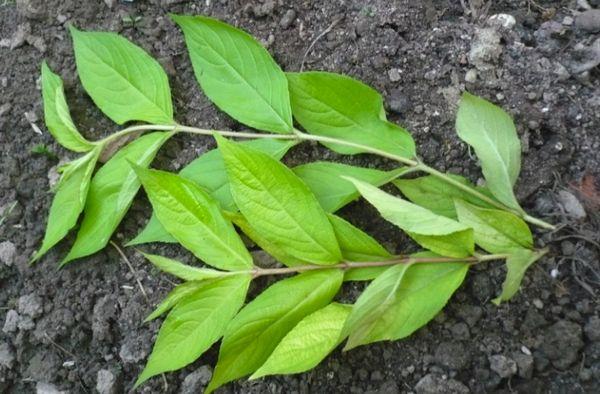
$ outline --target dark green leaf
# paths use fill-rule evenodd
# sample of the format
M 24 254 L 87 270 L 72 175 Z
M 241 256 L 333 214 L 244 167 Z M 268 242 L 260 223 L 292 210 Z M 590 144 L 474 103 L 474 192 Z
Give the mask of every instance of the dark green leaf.
M 250 275 L 236 275 L 228 277 L 209 281 L 202 285 L 199 289 L 182 300 L 174 307 L 161 327 L 152 352 L 145 368 L 136 381 L 136 387 L 151 377 L 164 372 L 177 370 L 193 362 L 222 336 L 231 320 L 243 304 L 251 277 Z
M 180 243 L 197 257 L 212 266 L 226 270 L 242 270 L 252 268 L 252 259 L 239 236 L 230 221 L 224 218 L 217 202 L 201 188 L 194 183 L 177 175 L 162 171 L 145 169 L 136 167 L 135 171 L 142 183 L 158 219 L 167 231 Z
M 520 173 L 521 148 L 514 124 L 510 116 L 500 108 L 487 101 L 465 92 L 460 102 L 456 122 L 457 132 L 460 138 L 473 147 L 481 163 L 483 173 L 490 191 L 497 199 L 508 207 L 522 212 L 513 192 L 513 187 Z
M 415 158 L 415 145 L 413 139 L 407 131 L 385 120 L 381 115 L 384 111 L 382 98 L 375 90 L 357 80 L 338 74 L 323 72 L 286 73 L 290 86 L 290 93 L 293 115 L 306 131 L 312 134 L 336 138 L 363 145 L 407 158 Z M 364 151 L 358 148 L 326 143 L 327 147 L 339 153 L 346 154 L 356 154 Z
M 130 164 L 134 163 L 140 166 L 148 166 L 164 142 L 172 136 L 172 132 L 156 132 L 142 136 L 117 152 L 112 158 L 101 167 L 92 179 L 84 210 L 84 217 L 74 245 L 61 265 L 75 259 L 93 254 L 103 248 L 109 241 L 110 237 L 122 220 L 139 188 L 140 184 Z
M 354 186 L 348 180 L 341 178 L 342 175 L 349 176 L 374 185 L 379 186 L 388 182 L 400 175 L 405 170 L 402 168 L 388 172 L 331 162 L 313 162 L 295 167 L 293 170 L 307 185 L 312 191 L 325 211 L 330 212 L 335 212 L 353 200 L 357 199 L 359 194 Z
M 356 302 L 342 332 L 342 336 L 350 335 L 345 350 L 362 345 L 383 340 L 397 340 L 408 336 L 421 327 L 437 315 L 463 281 L 468 270 L 468 264 L 462 263 L 416 263 L 411 265 L 406 264 L 392 266 L 374 280 L 365 290 Z M 419 254 L 419 257 L 434 257 L 434 254 Z
M 465 225 L 445 217 L 436 214 L 424 208 L 388 194 L 373 186 L 359 180 L 347 178 L 353 182 L 363 197 L 369 201 L 380 213 L 384 218 L 402 229 L 419 244 L 432 251 L 441 255 L 453 257 L 464 257 L 472 255 L 474 251 L 474 245 L 473 230 Z
M 509 212 L 493 209 L 481 208 L 457 199 L 455 203 L 458 216 L 460 222 L 474 229 L 474 235 L 475 243 L 490 253 L 504 253 L 513 249 L 528 248 L 533 248 L 533 240 L 531 232 L 526 223 L 519 217 Z
M 182 169 L 179 174 L 183 177 L 191 180 L 196 183 L 204 189 L 214 198 L 218 201 L 223 209 L 233 211 L 237 210 L 230 191 L 227 175 L 222 157 L 218 149 L 214 149 L 197 158 Z M 128 245 L 133 245 L 154 242 L 177 242 L 164 228 L 157 218 L 155 214 L 153 214 L 146 226 Z M 271 139 L 258 139 L 240 142 L 239 143 L 264 152 L 277 160 L 281 159 L 296 142 Z
M 46 126 L 57 142 L 66 148 L 78 152 L 86 152 L 94 148 L 95 145 L 91 142 L 86 140 L 78 131 L 71 118 L 65 97 L 61 78 L 50 69 L 45 61 L 42 64 L 42 90 L 44 109 L 44 115 Z
M 472 204 L 487 208 L 492 208 L 492 206 L 484 201 L 434 176 L 425 176 L 414 179 L 399 179 L 392 181 L 410 201 L 435 213 L 453 219 L 457 218 L 456 211 L 454 205 L 454 199 L 462 199 Z M 465 178 L 457 175 L 447 174 L 448 176 L 485 194 L 489 194 L 486 188 L 478 188 L 473 185 Z
M 166 74 L 157 61 L 156 61 L 142 49 L 115 33 L 101 32 L 86 32 L 78 30 L 71 26 L 70 31 L 72 36 L 78 73 L 84 88 L 98 107 L 110 118 L 119 125 L 128 121 L 137 120 L 152 123 L 173 123 L 173 114 L 170 90 Z
M 218 361 L 211 381 L 205 392 L 207 394 L 226 383 L 254 372 L 265 362 L 286 334 L 306 316 L 322 308 L 329 303 L 342 284 L 343 272 L 332 269 L 308 272 L 277 282 L 268 288 L 251 302 L 242 309 L 229 325 L 223 339 Z
M 90 184 L 90 180 L 102 147 L 98 146 L 93 150 L 82 157 L 68 164 L 64 169 L 51 206 L 44 238 L 42 245 L 31 261 L 35 261 L 38 259 L 57 243 L 64 238 L 70 229 L 76 224 L 77 220 L 85 205 Z
M 263 365 L 249 379 L 255 379 L 267 375 L 300 373 L 311 369 L 317 366 L 341 341 L 340 334 L 345 321 L 351 310 L 351 306 L 333 303 L 307 316 L 302 320 L 283 338 Z
M 226 165 L 232 195 L 239 209 L 257 233 L 274 245 L 300 260 L 320 264 L 335 264 L 341 260 L 341 254 L 332 228 L 325 213 L 310 190 L 289 168 L 262 152 L 229 141 L 217 135 L 217 141 Z
M 195 74 L 205 94 L 221 109 L 240 122 L 255 128 L 280 133 L 292 133 L 293 126 L 287 82 L 285 75 L 266 50 L 252 37 L 246 33 L 229 25 L 214 19 L 202 16 L 171 15 L 172 19 L 178 24 L 183 31 Z

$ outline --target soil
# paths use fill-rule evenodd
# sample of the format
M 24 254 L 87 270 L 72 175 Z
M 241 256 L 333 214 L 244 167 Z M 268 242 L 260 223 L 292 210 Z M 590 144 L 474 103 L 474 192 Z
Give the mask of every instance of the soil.
M 345 73 L 371 84 L 385 96 L 391 120 L 402 124 L 414 134 L 422 157 L 431 164 L 481 182 L 479 166 L 454 133 L 455 108 L 460 92 L 465 89 L 498 103 L 513 115 L 523 144 L 523 170 L 517 188 L 519 199 L 530 213 L 561 225 L 554 234 L 535 230 L 539 245 L 550 245 L 552 252 L 527 273 L 521 292 L 510 302 L 497 307 L 490 302 L 499 290 L 505 271 L 499 262 L 474 269 L 441 315 L 407 340 L 370 345 L 344 353 L 338 350 L 310 373 L 229 384 L 219 392 L 262 393 L 362 393 L 541 392 L 564 393 L 600 392 L 599 243 L 600 131 L 599 15 L 580 6 L 600 7 L 600 1 L 440 1 L 380 0 L 296 1 L 77 0 L 1 0 L 0 9 L 0 213 L 0 374 L 0 391 L 10 393 L 39 392 L 108 393 L 129 392 L 150 351 L 160 323 L 142 324 L 143 318 L 174 284 L 126 248 L 134 273 L 111 247 L 59 271 L 54 267 L 66 252 L 73 235 L 33 267 L 27 262 L 41 240 L 52 196 L 49 192 L 60 159 L 74 156 L 59 147 L 45 130 L 39 88 L 40 63 L 44 58 L 64 79 L 74 119 L 88 138 L 100 138 L 118 129 L 94 107 L 77 80 L 67 26 L 120 32 L 161 60 L 169 75 L 179 123 L 225 129 L 242 128 L 210 104 L 198 89 L 179 29 L 166 17 L 168 12 L 211 15 L 243 28 L 262 41 L 285 70 L 318 69 Z M 191 366 L 145 384 L 139 392 L 199 393 L 209 379 L 218 351 L 214 348 Z M 368 205 L 357 201 L 340 213 L 396 251 L 407 249 L 407 240 L 394 227 L 379 219 Z M 154 165 L 174 171 L 214 145 L 209 139 L 181 135 L 168 142 Z M 303 145 L 285 159 L 288 165 L 327 158 L 381 169 L 394 164 L 368 156 L 341 157 L 314 145 Z M 149 217 L 148 204 L 140 197 L 113 238 L 118 244 L 130 239 Z M 155 246 L 153 250 L 190 261 L 190 256 L 175 247 Z M 355 297 L 361 286 L 348 285 L 342 297 Z M 40 143 L 47 147 L 46 155 L 32 152 Z M 147 293 L 147 300 L 136 284 L 137 277 Z M 306 55 L 310 43 L 327 30 Z M 30 123 L 38 125 L 44 134 L 35 133 Z M 500 13 L 513 16 L 508 18 L 488 18 Z

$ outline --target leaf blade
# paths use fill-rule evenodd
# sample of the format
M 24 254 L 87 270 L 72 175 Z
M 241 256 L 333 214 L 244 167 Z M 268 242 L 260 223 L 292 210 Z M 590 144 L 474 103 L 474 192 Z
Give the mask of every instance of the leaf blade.
M 170 14 L 172 18 L 183 31 L 196 77 L 206 95 L 221 109 L 240 122 L 257 129 L 281 133 L 291 133 L 293 128 L 287 81 L 284 74 L 269 54 L 253 37 L 242 31 L 218 20 L 202 16 L 187 16 Z M 245 97 L 244 101 L 238 98 Z
M 500 108 L 485 100 L 465 92 L 460 100 L 456 121 L 456 129 L 459 137 L 468 144 L 473 147 L 481 163 L 483 173 L 490 191 L 497 199 L 508 207 L 523 212 L 513 192 L 513 187 L 520 172 L 521 150 L 520 142 L 513 122 L 509 115 Z
M 216 135 L 217 142 L 226 165 L 232 195 L 238 207 L 243 215 L 257 232 L 271 243 L 285 249 L 287 253 L 301 260 L 324 265 L 338 263 L 341 259 L 341 254 L 333 231 L 325 213 L 306 185 L 288 168 L 276 160 L 261 152 L 236 144 Z
M 128 121 L 137 120 L 152 123 L 173 123 L 173 113 L 169 83 L 166 74 L 158 62 L 142 49 L 124 38 L 114 33 L 102 32 L 82 32 L 71 25 L 70 29 L 78 72 L 83 86 L 94 102 L 102 111 L 117 124 L 122 124 Z
M 163 372 L 177 370 L 193 362 L 223 335 L 228 325 L 242 305 L 251 279 L 250 275 L 237 275 L 211 281 L 201 286 L 198 290 L 179 302 L 169 314 L 160 330 L 151 355 L 144 370 L 140 375 L 135 384 L 135 388 L 151 377 Z
M 507 273 L 504 281 L 503 281 L 501 294 L 496 298 L 491 301 L 497 305 L 509 300 L 518 292 L 522 280 L 527 269 L 534 263 L 546 254 L 547 250 L 516 249 L 511 252 L 506 261 Z
M 94 144 L 83 137 L 78 131 L 71 118 L 65 97 L 62 79 L 50 69 L 45 60 L 42 64 L 41 79 L 45 123 L 48 129 L 57 142 L 66 148 L 76 152 L 87 152 L 94 148 Z
M 170 274 L 186 281 L 198 281 L 217 278 L 224 276 L 225 273 L 221 271 L 191 266 L 163 256 L 145 253 L 141 252 L 143 256 L 155 266 L 162 271 Z
M 196 184 L 177 175 L 162 171 L 145 169 L 137 167 L 135 171 L 143 186 L 149 198 L 157 217 L 166 230 L 183 246 L 189 250 L 197 257 L 211 266 L 226 270 L 241 270 L 253 268 L 252 259 L 241 239 L 235 231 L 230 221 L 223 217 L 217 202 Z

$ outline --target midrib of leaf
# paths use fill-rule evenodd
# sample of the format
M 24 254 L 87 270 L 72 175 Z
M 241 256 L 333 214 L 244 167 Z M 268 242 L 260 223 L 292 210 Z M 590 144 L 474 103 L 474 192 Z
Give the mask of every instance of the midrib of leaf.
M 269 109 L 278 119 L 285 127 L 288 131 L 291 131 L 290 126 L 284 118 L 279 114 L 268 100 L 251 84 L 247 81 L 237 69 L 237 68 L 228 61 L 226 57 L 225 57 L 209 44 L 201 35 L 197 35 L 196 31 L 188 30 L 192 34 L 197 38 L 199 37 L 202 42 L 204 43 L 204 47 L 207 48 L 212 52 L 218 56 L 221 60 L 225 64 L 236 74 L 239 80 L 249 87 L 250 87 Z M 252 49 L 250 49 L 250 53 L 252 54 L 255 65 L 257 62 L 255 56 Z M 233 46 L 240 56 L 239 50 L 236 45 L 232 42 Z M 204 25 L 214 33 L 216 33 L 208 25 Z M 272 95 L 272 90 L 272 85 L 269 85 L 271 87 L 269 90 L 269 94 Z M 268 79 L 270 84 L 270 78 L 266 78 Z M 205 57 L 204 60 L 208 62 Z M 218 36 L 220 34 L 215 34 Z M 222 45 L 224 43 L 221 41 Z
M 172 193 L 169 192 L 169 195 L 188 210 L 188 212 L 192 214 L 204 228 L 209 232 L 210 238 L 214 240 L 218 244 L 223 246 L 225 250 L 227 250 L 241 262 L 243 266 L 248 266 L 247 260 L 242 257 L 237 251 L 233 249 L 219 237 L 219 235 L 213 232 L 211 228 L 203 223 L 201 218 L 196 215 L 192 208 L 187 204 L 182 201 L 176 196 Z M 191 195 L 195 194 L 186 185 L 182 185 L 186 190 L 187 193 L 188 191 Z
M 90 53 L 102 63 L 115 71 L 117 76 L 126 82 L 131 86 L 148 102 L 154 107 L 159 110 L 161 114 L 165 115 L 166 118 L 171 119 L 170 115 L 164 111 L 164 109 L 159 106 L 149 97 L 145 94 L 123 74 L 120 70 L 113 66 L 108 63 L 99 56 L 93 51 L 89 49 L 86 44 L 87 53 L 88 52 Z M 112 58 L 112 52 L 111 55 Z
M 275 198 L 270 192 L 268 193 L 275 202 L 280 209 L 281 212 L 285 213 L 286 216 L 291 219 L 294 225 L 301 230 L 304 234 L 308 236 L 308 238 L 313 240 L 327 255 L 331 255 L 331 251 L 330 251 L 324 246 L 320 243 L 318 239 L 308 232 L 306 230 L 302 225 L 302 222 L 297 221 L 288 211 L 281 203 L 277 198 Z M 262 180 L 255 175 L 254 170 L 251 170 L 252 175 L 258 182 L 262 186 L 263 190 L 269 190 L 266 186 L 262 181 Z M 262 206 L 266 208 L 270 208 L 264 205 Z M 311 193 L 309 189 L 310 194 Z

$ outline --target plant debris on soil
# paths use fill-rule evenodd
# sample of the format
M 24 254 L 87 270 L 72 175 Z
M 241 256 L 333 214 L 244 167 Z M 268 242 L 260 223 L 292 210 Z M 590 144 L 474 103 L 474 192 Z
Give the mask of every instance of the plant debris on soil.
M 343 353 L 338 350 L 310 373 L 229 384 L 220 392 L 267 393 L 400 393 L 536 392 L 569 393 L 600 392 L 600 229 L 599 200 L 600 180 L 600 1 L 484 0 L 439 1 L 381 0 L 298 1 L 266 0 L 103 0 L 0 0 L 0 295 L 0 391 L 10 393 L 116 393 L 130 390 L 150 351 L 160 322 L 142 324 L 143 319 L 174 284 L 131 249 L 124 249 L 133 271 L 112 247 L 58 271 L 55 264 L 65 254 L 72 236 L 34 266 L 27 264 L 42 238 L 60 158 L 71 157 L 45 130 L 39 80 L 42 59 L 65 79 L 68 99 L 75 122 L 86 137 L 95 140 L 118 129 L 94 107 L 78 82 L 67 27 L 70 23 L 82 29 L 112 31 L 125 35 L 160 60 L 170 78 L 178 122 L 206 128 L 241 129 L 239 125 L 212 106 L 197 86 L 180 32 L 167 16 L 168 12 L 211 15 L 244 29 L 260 39 L 286 71 L 325 70 L 344 73 L 365 81 L 384 94 L 390 120 L 405 126 L 416 137 L 423 159 L 437 168 L 481 181 L 478 164 L 454 133 L 455 108 L 460 94 L 465 89 L 500 105 L 514 116 L 523 147 L 523 170 L 517 186 L 518 197 L 530 213 L 560 225 L 556 233 L 538 232 L 540 243 L 553 251 L 528 272 L 521 291 L 513 300 L 498 307 L 491 303 L 505 276 L 500 262 L 473 268 L 465 283 L 437 319 L 406 340 L 365 346 Z M 197 393 L 209 382 L 218 351 L 214 348 L 194 364 L 144 385 L 139 392 Z M 353 203 L 340 213 L 397 252 L 407 250 L 408 240 L 363 202 Z M 155 167 L 176 170 L 214 145 L 212 139 L 178 135 L 167 143 L 155 161 Z M 315 145 L 303 144 L 284 159 L 290 165 L 316 160 L 335 160 L 369 167 L 390 168 L 393 163 L 366 155 L 344 158 Z M 149 204 L 139 197 L 113 238 L 119 246 L 133 237 L 149 217 Z M 155 245 L 152 250 L 191 262 L 193 258 L 174 246 Z M 354 298 L 360 287 L 346 287 L 343 297 Z M 40 145 L 53 154 L 34 153 Z

